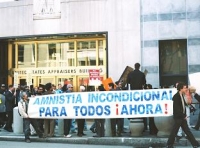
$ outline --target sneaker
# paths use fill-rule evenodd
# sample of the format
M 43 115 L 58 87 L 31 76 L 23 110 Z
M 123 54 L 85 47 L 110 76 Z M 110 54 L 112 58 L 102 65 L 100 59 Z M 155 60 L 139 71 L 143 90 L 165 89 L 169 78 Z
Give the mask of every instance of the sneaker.
M 69 138 L 73 136 L 69 134 L 68 135 L 64 135 L 65 138 Z

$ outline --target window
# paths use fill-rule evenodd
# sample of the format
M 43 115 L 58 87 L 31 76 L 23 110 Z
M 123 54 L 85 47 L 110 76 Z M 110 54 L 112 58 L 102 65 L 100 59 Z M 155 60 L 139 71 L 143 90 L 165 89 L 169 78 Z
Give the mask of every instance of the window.
M 74 66 L 74 43 L 70 42 L 71 43 L 54 43 L 46 44 L 48 43 L 42 44 L 38 44 L 38 67 L 53 67 L 57 66 L 61 67 L 70 66 Z
M 22 45 L 18 45 L 18 66 L 19 68 L 28 67 L 34 67 L 35 65 L 35 48 L 34 44 L 20 44 Z
M 80 41 L 78 42 L 77 43 L 77 55 L 78 65 L 76 66 L 96 66 L 96 41 Z
M 161 86 L 168 85 L 166 86 L 174 85 L 176 82 L 181 81 L 185 82 L 186 84 L 188 83 L 187 68 L 187 40 L 181 39 L 183 40 L 171 40 L 159 41 L 159 51 L 160 69 L 160 78 Z

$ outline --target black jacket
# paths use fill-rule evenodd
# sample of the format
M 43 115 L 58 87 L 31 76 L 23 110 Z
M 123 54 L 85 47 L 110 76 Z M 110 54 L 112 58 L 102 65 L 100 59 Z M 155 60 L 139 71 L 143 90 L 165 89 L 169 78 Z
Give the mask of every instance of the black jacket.
M 200 102 L 200 97 L 196 92 L 194 96 L 197 101 Z
M 8 90 L 5 94 L 6 102 L 5 100 L 6 107 L 6 111 L 13 111 L 13 109 L 15 106 L 15 96 L 13 95 L 14 94 L 9 91 Z
M 131 90 L 143 89 L 143 85 L 146 84 L 146 79 L 144 73 L 139 70 L 135 70 L 131 72 L 128 74 L 127 81 L 127 83 L 130 84 L 131 88 Z
M 183 113 L 183 109 L 181 97 L 178 91 L 173 97 L 172 99 L 173 101 L 173 117 L 176 119 L 184 119 L 186 117 L 186 113 Z M 186 107 L 186 105 L 187 105 L 184 98 L 183 99 Z

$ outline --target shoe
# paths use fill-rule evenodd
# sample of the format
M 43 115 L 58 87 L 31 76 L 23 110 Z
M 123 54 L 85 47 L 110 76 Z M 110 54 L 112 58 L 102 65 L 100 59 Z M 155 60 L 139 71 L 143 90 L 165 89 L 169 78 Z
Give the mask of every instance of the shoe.
M 39 138 L 46 138 L 46 135 L 45 137 L 42 133 L 40 136 L 39 134 Z
M 193 146 L 193 148 L 199 148 L 199 146 Z
M 32 136 L 37 136 L 37 134 L 35 133 L 33 134 L 30 135 Z
M 87 135 L 85 133 L 81 133 L 83 137 L 84 136 Z
M 71 138 L 73 136 L 69 134 L 68 135 L 64 135 L 65 138 Z
M 191 127 L 193 129 L 198 130 L 200 130 L 195 127 Z
M 82 137 L 84 135 L 80 134 L 77 134 L 78 137 Z
M 25 142 L 27 143 L 31 143 L 30 139 L 26 139 Z
M 4 127 L 5 130 L 9 132 L 13 132 L 13 130 L 8 128 Z
M 174 146 L 173 145 L 170 145 L 166 146 L 166 148 L 174 148 Z
M 97 135 L 94 135 L 93 137 L 97 137 L 96 138 L 101 136 Z

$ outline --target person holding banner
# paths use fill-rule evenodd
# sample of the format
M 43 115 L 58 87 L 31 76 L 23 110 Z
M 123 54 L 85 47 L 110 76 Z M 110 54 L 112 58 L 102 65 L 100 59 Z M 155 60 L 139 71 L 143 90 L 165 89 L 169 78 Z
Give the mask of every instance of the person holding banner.
M 43 133 L 39 130 L 37 122 L 37 120 L 30 118 L 29 119 L 28 110 L 28 104 L 29 100 L 28 99 L 27 92 L 22 92 L 21 95 L 21 99 L 18 103 L 19 111 L 19 113 L 23 119 L 24 130 L 25 138 L 25 142 L 29 143 L 31 142 L 30 139 L 30 125 L 32 125 L 36 131 L 36 132 L 39 137 L 39 138 L 43 138 Z
M 53 119 L 44 119 L 44 136 L 47 137 L 47 136 L 50 137 L 55 137 L 54 133 L 55 131 L 54 132 L 55 128 L 55 120 Z M 51 83 L 47 83 L 45 86 L 46 92 L 45 91 L 43 95 L 46 95 L 55 94 L 51 91 L 53 91 L 52 84 Z
M 187 136 L 188 139 L 194 148 L 196 148 L 200 146 L 198 142 L 193 135 L 188 126 L 187 121 L 186 109 L 185 106 L 187 105 L 185 101 L 184 96 L 187 91 L 187 87 L 185 83 L 179 82 L 177 86 L 177 88 L 178 92 L 174 95 L 172 99 L 173 101 L 173 112 L 174 124 L 171 132 L 168 139 L 167 144 L 167 148 L 173 148 L 174 141 L 180 127 L 181 127 Z
M 121 118 L 117 119 L 119 118 L 113 118 L 109 121 L 111 121 L 111 125 L 112 137 L 116 137 L 117 136 L 121 137 L 122 129 L 121 130 L 122 125 L 121 127 L 122 122 L 121 124 Z M 110 83 L 108 84 L 109 88 L 109 91 L 115 91 L 114 87 L 114 83 Z M 117 126 L 117 131 L 116 128 L 116 124 Z
M 104 137 L 105 135 L 105 130 L 104 126 L 105 122 L 105 119 L 95 119 L 96 131 L 96 135 L 92 136 L 95 137 Z M 98 91 L 105 91 L 104 87 L 102 86 L 104 85 L 100 85 L 98 88 Z
M 82 137 L 82 136 L 87 135 L 83 133 L 84 127 L 85 119 L 76 119 L 78 128 L 78 131 L 77 136 Z M 85 91 L 85 87 L 84 86 L 80 86 L 80 92 L 84 92 Z
M 73 136 L 70 134 L 69 135 L 71 125 L 72 123 L 72 119 L 64 119 L 64 136 L 65 138 L 69 138 Z M 72 84 L 68 84 L 63 86 L 67 86 L 66 94 L 67 93 L 69 93 L 73 91 L 73 87 Z

